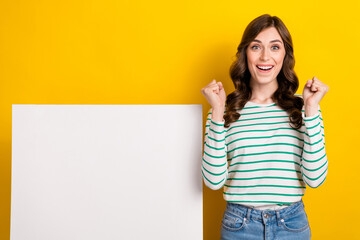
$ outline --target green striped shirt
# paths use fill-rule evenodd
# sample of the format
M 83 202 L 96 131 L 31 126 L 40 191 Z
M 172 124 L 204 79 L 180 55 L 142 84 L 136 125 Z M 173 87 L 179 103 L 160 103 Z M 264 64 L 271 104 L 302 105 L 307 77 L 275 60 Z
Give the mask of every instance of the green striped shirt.
M 290 127 L 288 114 L 274 103 L 268 104 L 262 104 L 247 102 L 243 109 L 239 110 L 241 117 L 227 128 L 224 127 L 224 121 L 215 121 L 211 119 L 211 109 L 209 110 L 206 123 L 204 149 L 202 163 L 202 173 L 205 185 L 210 188 L 215 190 L 223 187 L 223 196 L 226 201 L 255 207 L 278 206 L 288 205 L 301 200 L 307 185 L 313 188 L 320 186 L 326 178 L 328 165 L 325 147 L 324 127 L 320 107 L 318 113 L 312 116 L 305 116 L 304 106 L 302 110 L 303 124 L 298 131 Z

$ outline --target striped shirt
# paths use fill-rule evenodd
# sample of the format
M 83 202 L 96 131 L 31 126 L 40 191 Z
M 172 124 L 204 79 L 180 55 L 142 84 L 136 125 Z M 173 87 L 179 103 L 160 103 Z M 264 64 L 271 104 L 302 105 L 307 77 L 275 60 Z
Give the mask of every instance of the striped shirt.
M 302 110 L 303 123 L 299 131 L 290 127 L 288 113 L 274 103 L 268 104 L 262 104 L 247 102 L 242 110 L 238 110 L 241 115 L 239 119 L 231 124 L 228 128 L 224 127 L 224 121 L 215 121 L 211 119 L 212 108 L 209 110 L 206 123 L 204 149 L 201 169 L 205 185 L 211 189 L 216 190 L 223 187 L 223 196 L 226 201 L 257 208 L 281 208 L 301 200 L 307 185 L 313 188 L 320 186 L 326 179 L 328 164 L 325 148 L 325 142 L 324 129 L 320 106 L 317 113 L 311 116 L 306 116 L 304 106 Z

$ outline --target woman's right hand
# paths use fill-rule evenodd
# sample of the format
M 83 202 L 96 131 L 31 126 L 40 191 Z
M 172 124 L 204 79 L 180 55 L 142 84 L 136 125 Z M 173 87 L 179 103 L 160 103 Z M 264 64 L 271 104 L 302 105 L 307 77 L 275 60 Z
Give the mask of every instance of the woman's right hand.
M 208 85 L 201 89 L 202 94 L 203 94 L 209 103 L 212 107 L 212 115 L 211 119 L 217 121 L 224 121 L 223 116 L 224 115 L 226 96 L 225 91 L 221 82 L 216 82 L 216 80 L 211 81 Z
M 201 89 L 201 92 L 205 97 L 209 103 L 212 107 L 213 111 L 215 109 L 223 110 L 225 107 L 226 96 L 225 91 L 221 82 L 216 82 L 215 78 L 214 80 L 209 83 L 208 85 Z

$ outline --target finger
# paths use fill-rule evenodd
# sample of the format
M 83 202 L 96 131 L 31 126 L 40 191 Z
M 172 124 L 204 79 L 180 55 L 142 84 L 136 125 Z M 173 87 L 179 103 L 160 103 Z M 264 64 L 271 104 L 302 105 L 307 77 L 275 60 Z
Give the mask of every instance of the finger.
M 214 92 L 218 94 L 220 89 L 220 87 L 216 84 L 217 85 L 213 87 L 214 91 Z
M 222 83 L 220 82 L 211 82 L 208 87 L 214 87 L 218 86 L 220 89 L 220 91 L 223 87 Z
M 315 92 L 318 91 L 318 87 L 314 85 L 311 86 L 311 91 Z
M 319 86 L 326 86 L 326 84 L 325 84 L 316 77 L 314 75 L 313 80 L 313 82 L 319 84 Z
M 314 81 L 314 79 L 309 80 L 311 81 L 310 90 L 312 91 L 316 91 L 317 87 L 317 85 Z
M 306 85 L 306 87 L 311 87 L 313 83 L 313 81 L 314 80 L 311 79 L 307 80 Z
M 321 81 L 320 83 L 318 82 L 314 82 L 311 87 L 311 91 L 317 91 L 321 90 L 322 86 L 323 88 Z
M 317 87 L 318 85 L 318 87 L 323 89 L 326 90 L 328 89 L 328 85 L 326 85 L 326 84 L 322 82 L 318 79 L 315 77 L 314 78 L 314 85 L 315 83 Z
M 312 78 L 314 82 L 321 82 L 318 78 L 314 76 L 313 78 Z
M 219 91 L 219 86 L 216 84 L 205 88 L 205 92 L 208 94 L 215 93 L 213 92 L 218 93 Z
M 328 86 L 322 83 L 318 83 L 314 85 L 317 87 L 317 91 L 324 92 L 325 94 L 328 90 Z
M 219 88 L 218 84 L 214 84 L 210 85 L 207 87 L 206 88 L 206 89 L 210 89 Z
M 214 78 L 209 84 L 204 87 L 205 88 L 210 87 L 208 86 L 212 86 L 216 84 L 216 80 Z

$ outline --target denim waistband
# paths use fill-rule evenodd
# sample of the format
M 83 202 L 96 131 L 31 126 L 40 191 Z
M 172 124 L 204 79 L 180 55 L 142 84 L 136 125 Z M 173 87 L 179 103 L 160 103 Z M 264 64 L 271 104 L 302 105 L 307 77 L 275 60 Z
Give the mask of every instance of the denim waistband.
M 302 200 L 302 198 L 300 201 L 296 202 L 289 206 L 278 210 L 260 210 L 249 207 L 239 204 L 228 202 L 227 201 L 226 211 L 231 212 L 231 213 L 240 217 L 244 217 L 250 219 L 260 220 L 261 221 L 265 219 L 265 218 L 269 221 L 277 219 L 286 218 L 294 214 L 299 211 L 304 209 L 304 204 Z

